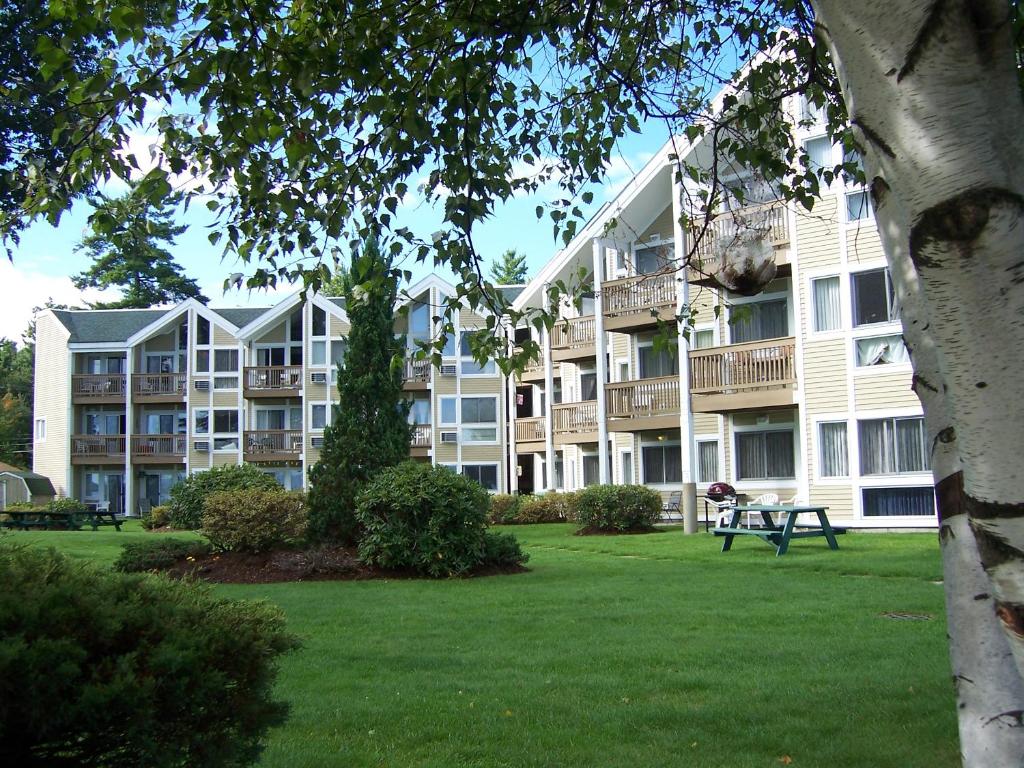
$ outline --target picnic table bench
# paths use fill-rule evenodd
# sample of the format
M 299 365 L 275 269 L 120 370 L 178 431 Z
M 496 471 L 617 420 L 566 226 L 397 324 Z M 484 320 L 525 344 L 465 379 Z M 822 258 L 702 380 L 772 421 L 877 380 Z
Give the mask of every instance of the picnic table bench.
M 52 530 L 50 529 L 78 530 L 86 523 L 95 531 L 102 525 L 112 525 L 119 532 L 122 520 L 113 512 L 87 509 L 83 512 L 38 510 L 4 510 L 3 514 L 7 515 L 8 519 L 2 522 L 3 526 L 9 529 L 28 530 L 33 529 Z
M 846 533 L 846 529 L 833 527 L 829 522 L 826 513 L 827 507 L 820 506 L 772 505 L 749 505 L 734 507 L 730 525 L 713 528 L 714 536 L 725 536 L 722 552 L 730 551 L 735 536 L 756 536 L 776 547 L 776 555 L 781 556 L 787 553 L 791 539 L 802 538 L 825 537 L 831 550 L 839 549 L 835 536 Z M 745 528 L 740 525 L 744 512 L 760 513 L 764 526 L 757 528 Z M 816 514 L 819 525 L 797 525 L 797 517 L 802 514 Z M 788 515 L 784 524 L 777 524 L 771 515 L 776 512 Z

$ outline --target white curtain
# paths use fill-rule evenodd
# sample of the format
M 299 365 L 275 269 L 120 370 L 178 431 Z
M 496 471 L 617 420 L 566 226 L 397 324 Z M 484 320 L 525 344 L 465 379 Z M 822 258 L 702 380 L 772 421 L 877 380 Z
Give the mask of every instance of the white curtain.
M 788 335 L 788 307 L 786 299 L 752 303 L 744 306 L 748 311 L 742 319 L 734 324 L 732 330 L 733 343 L 749 342 L 784 337 Z
M 698 482 L 707 483 L 716 482 L 718 478 L 718 445 L 717 441 L 701 441 L 697 443 L 698 457 Z
M 827 422 L 820 424 L 819 439 L 820 472 L 822 477 L 843 477 L 848 475 L 847 430 L 846 422 Z
M 859 425 L 861 475 L 869 475 L 920 472 L 929 471 L 929 464 L 923 418 L 918 417 L 862 420 Z
M 838 276 L 812 280 L 814 308 L 814 331 L 827 331 L 839 329 L 841 321 L 840 288 L 840 281 Z
M 901 363 L 910 363 L 910 356 L 899 334 L 886 336 L 857 339 L 857 366 L 868 366 Z

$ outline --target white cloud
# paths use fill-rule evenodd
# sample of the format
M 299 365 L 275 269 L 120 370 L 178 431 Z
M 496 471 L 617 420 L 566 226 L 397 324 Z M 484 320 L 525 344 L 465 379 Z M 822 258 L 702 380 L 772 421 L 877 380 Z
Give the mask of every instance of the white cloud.
M 79 289 L 74 287 L 69 277 L 47 275 L 22 266 L 19 262 L 12 263 L 4 259 L 0 264 L 0 304 L 3 308 L 0 318 L 0 336 L 21 342 L 21 336 L 32 320 L 34 307 L 45 305 L 47 299 L 73 306 L 82 306 L 91 301 L 116 299 L 121 293 L 116 290 Z

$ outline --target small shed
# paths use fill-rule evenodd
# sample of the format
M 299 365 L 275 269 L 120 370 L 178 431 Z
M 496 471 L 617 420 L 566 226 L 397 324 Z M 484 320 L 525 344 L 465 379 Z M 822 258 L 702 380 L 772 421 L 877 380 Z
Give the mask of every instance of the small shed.
M 5 509 L 8 505 L 21 502 L 30 502 L 37 505 L 44 505 L 53 500 L 56 494 L 54 487 L 49 478 L 27 470 L 0 469 L 0 510 Z

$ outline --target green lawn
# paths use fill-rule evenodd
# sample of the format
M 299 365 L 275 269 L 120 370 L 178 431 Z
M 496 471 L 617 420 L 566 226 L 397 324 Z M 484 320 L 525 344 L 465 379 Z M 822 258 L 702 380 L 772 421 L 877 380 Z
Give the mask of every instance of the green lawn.
M 288 725 L 272 733 L 262 766 L 297 768 L 304 766 L 510 766 L 728 767 L 793 765 L 831 768 L 885 766 L 958 766 L 955 713 L 947 656 L 939 557 L 935 535 L 852 534 L 840 539 L 840 552 L 830 552 L 822 540 L 796 541 L 784 559 L 758 540 L 738 540 L 726 555 L 710 535 L 684 537 L 679 531 L 649 536 L 575 537 L 568 526 L 515 527 L 531 555 L 530 574 L 459 581 L 383 581 L 218 587 L 225 595 L 267 599 L 282 606 L 305 646 L 283 664 L 279 691 L 293 706 Z M 14 533 L 14 539 L 54 544 L 70 554 L 109 562 L 128 538 L 156 535 L 130 527 L 127 531 Z M 880 616 L 886 611 L 933 615 L 932 621 L 898 621 Z

